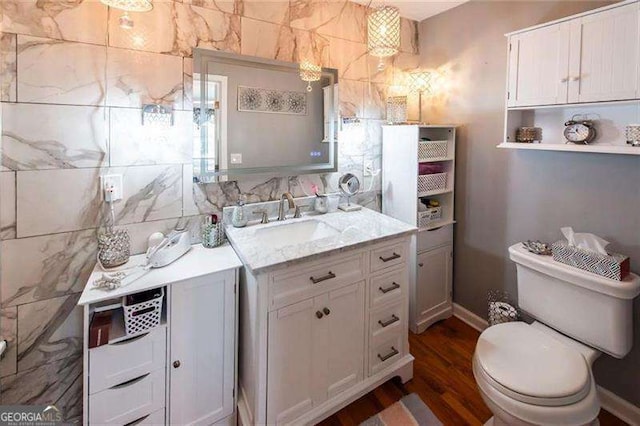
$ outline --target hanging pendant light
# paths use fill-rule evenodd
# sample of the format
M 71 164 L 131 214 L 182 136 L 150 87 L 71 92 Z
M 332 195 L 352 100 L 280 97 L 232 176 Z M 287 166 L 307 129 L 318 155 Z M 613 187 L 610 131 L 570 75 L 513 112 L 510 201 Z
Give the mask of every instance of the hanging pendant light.
M 368 17 L 368 50 L 370 55 L 379 58 L 378 70 L 384 69 L 384 59 L 398 53 L 400 46 L 400 16 L 398 8 L 390 6 L 383 6 L 374 10 Z
M 307 60 L 300 63 L 300 76 L 301 80 L 307 82 L 307 91 L 311 93 L 312 89 L 311 82 L 319 81 L 321 77 L 321 67 Z
M 108 7 L 123 10 L 125 13 L 119 17 L 119 26 L 126 30 L 132 29 L 134 26 L 134 22 L 127 13 L 130 12 L 147 12 L 153 10 L 153 5 L 151 0 L 99 0 Z

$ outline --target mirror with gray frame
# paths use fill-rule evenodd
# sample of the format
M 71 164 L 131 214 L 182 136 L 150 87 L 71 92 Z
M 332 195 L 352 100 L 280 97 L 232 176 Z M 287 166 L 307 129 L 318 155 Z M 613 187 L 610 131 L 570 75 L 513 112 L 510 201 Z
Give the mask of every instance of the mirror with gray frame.
M 337 170 L 338 88 L 337 70 L 325 68 L 312 74 L 313 81 L 302 81 L 299 64 L 196 48 L 194 55 L 193 90 L 194 126 L 194 148 L 193 152 L 194 180 L 198 182 L 213 182 L 253 174 L 280 176 L 333 172 Z

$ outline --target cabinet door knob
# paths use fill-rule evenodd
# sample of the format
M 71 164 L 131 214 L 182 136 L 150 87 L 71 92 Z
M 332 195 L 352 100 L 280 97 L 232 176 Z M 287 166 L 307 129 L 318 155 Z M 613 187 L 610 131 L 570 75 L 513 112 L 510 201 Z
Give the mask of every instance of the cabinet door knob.
M 331 312 L 326 306 L 324 309 L 323 307 L 323 310 L 324 314 L 328 316 Z
M 419 267 L 423 267 L 425 265 L 423 263 L 419 263 L 418 265 Z
M 316 313 L 316 317 L 319 319 L 321 319 L 323 317 L 323 313 L 321 311 L 317 311 Z
M 175 368 L 179 368 L 181 366 L 181 362 L 178 360 L 177 360 L 173 362 L 173 367 Z
M 575 82 L 576 81 L 578 81 L 582 78 L 579 76 L 575 76 L 570 79 Z

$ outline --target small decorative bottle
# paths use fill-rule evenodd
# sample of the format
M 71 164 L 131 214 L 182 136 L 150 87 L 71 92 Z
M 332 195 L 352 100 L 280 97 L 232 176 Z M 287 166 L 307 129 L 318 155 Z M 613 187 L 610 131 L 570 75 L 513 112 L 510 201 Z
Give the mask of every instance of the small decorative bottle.
M 243 198 L 240 198 L 237 203 L 232 213 L 232 225 L 238 228 L 246 226 L 248 222 L 248 219 L 245 208 L 245 202 Z

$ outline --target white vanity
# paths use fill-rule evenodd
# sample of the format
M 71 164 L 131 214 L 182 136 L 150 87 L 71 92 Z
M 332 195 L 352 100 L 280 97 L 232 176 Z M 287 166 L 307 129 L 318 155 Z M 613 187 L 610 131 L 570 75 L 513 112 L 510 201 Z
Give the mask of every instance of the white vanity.
M 84 399 L 84 424 L 154 425 L 163 424 L 218 424 L 235 425 L 235 398 L 237 339 L 237 283 L 238 271 L 242 264 L 229 244 L 210 250 L 197 245 L 181 258 L 167 267 L 151 270 L 126 286 L 110 291 L 95 289 L 92 283 L 103 273 L 97 265 L 78 303 L 84 307 Z M 163 292 L 161 324 L 147 331 L 127 334 L 124 324 L 122 297 L 160 288 Z M 95 312 L 110 311 L 111 319 L 108 343 L 89 349 L 89 324 Z M 133 256 L 126 267 L 144 263 L 144 255 Z
M 413 377 L 413 359 L 408 348 L 408 292 L 411 238 L 416 228 L 370 210 L 365 209 L 355 212 L 339 212 L 241 228 L 227 228 L 227 236 L 245 265 L 240 276 L 240 338 L 239 415 L 241 424 L 315 424 L 396 375 L 406 382 Z

